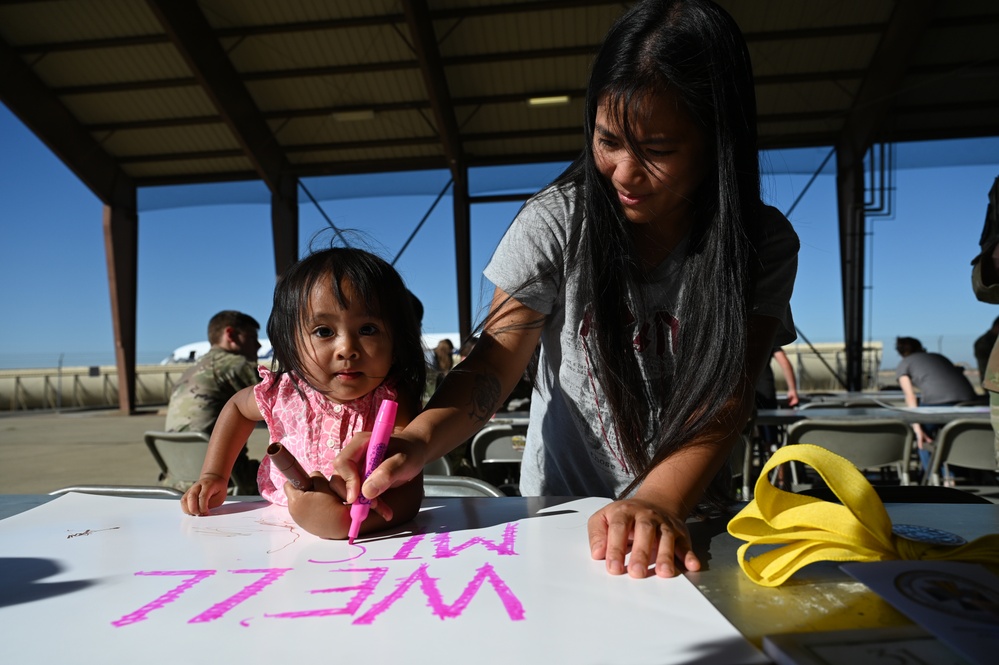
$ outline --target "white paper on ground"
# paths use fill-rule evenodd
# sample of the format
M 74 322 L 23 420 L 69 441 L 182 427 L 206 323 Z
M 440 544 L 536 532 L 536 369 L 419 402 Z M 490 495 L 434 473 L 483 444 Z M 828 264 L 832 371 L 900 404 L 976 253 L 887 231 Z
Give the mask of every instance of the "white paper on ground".
M 607 500 L 585 499 L 552 507 L 543 514 L 454 531 L 455 516 L 428 498 L 420 515 L 404 532 L 347 543 L 319 539 L 298 529 L 284 508 L 260 502 L 227 504 L 208 517 L 186 517 L 174 501 L 71 494 L 0 522 L 0 662 L 107 662 L 176 663 L 181 659 L 257 662 L 273 659 L 296 664 L 306 659 L 420 663 L 630 663 L 762 663 L 767 662 L 685 577 L 640 580 L 606 574 L 603 562 L 590 559 L 585 522 Z

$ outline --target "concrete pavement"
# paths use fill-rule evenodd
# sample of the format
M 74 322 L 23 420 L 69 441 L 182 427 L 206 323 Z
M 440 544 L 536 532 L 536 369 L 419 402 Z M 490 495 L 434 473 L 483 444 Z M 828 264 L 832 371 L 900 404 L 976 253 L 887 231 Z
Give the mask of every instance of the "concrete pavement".
M 0 494 L 43 494 L 63 487 L 81 484 L 156 485 L 159 469 L 143 440 L 144 431 L 164 429 L 165 416 L 163 410 L 147 410 L 128 417 L 116 410 L 85 410 L 58 413 L 48 412 L 24 412 L 0 415 Z M 264 454 L 268 442 L 266 429 L 261 427 L 255 430 L 249 441 L 250 457 L 260 459 Z

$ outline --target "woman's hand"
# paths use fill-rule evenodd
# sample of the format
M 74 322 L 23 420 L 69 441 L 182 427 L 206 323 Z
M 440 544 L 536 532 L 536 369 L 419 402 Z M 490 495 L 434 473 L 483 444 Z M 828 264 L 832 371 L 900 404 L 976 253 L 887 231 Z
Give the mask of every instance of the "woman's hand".
M 181 499 L 181 506 L 184 513 L 191 515 L 202 516 L 207 515 L 210 510 L 222 504 L 225 500 L 228 490 L 228 477 L 223 477 L 217 474 L 203 473 L 200 479 L 187 490 Z
M 916 436 L 916 443 L 918 448 L 923 449 L 933 443 L 933 438 L 926 434 L 920 424 L 913 424 L 912 427 Z
M 367 499 L 375 499 L 389 489 L 403 485 L 421 473 L 426 461 L 426 445 L 419 439 L 397 432 L 390 440 L 386 457 L 366 480 L 362 476 L 370 432 L 358 432 L 334 459 L 335 479 L 343 484 L 344 499 L 351 504 L 355 502 L 361 492 Z
M 649 502 L 636 499 L 626 499 L 609 504 L 591 516 L 588 522 L 588 531 L 591 555 L 595 559 L 605 559 L 608 573 L 618 575 L 627 571 L 632 578 L 643 578 L 649 575 L 649 566 L 654 563 L 656 576 L 667 578 L 676 576 L 680 571 L 677 567 L 678 560 L 686 571 L 696 571 L 700 569 L 700 562 L 692 549 L 691 539 L 684 520 L 667 514 Z M 626 570 L 625 557 L 630 549 L 630 556 Z

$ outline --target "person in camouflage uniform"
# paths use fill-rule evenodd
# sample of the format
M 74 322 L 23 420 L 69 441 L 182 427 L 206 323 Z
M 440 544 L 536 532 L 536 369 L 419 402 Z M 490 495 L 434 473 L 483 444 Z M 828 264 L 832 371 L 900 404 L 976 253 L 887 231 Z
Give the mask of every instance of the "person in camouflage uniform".
M 174 387 L 168 406 L 165 429 L 171 432 L 200 431 L 210 435 L 224 405 L 237 391 L 260 382 L 257 370 L 257 354 L 261 346 L 258 340 L 259 323 L 249 315 L 233 310 L 225 310 L 212 317 L 207 328 L 211 349 L 182 375 Z M 256 488 L 256 477 L 259 461 L 250 459 L 245 445 L 233 467 L 232 476 L 243 487 Z M 164 484 L 185 490 L 193 483 L 164 477 L 159 480 Z
M 975 295 L 979 301 L 999 305 L 999 177 L 996 178 L 990 190 L 985 221 L 980 241 L 981 253 L 972 262 L 972 282 Z M 999 341 L 993 347 L 984 372 L 981 377 L 981 385 L 989 396 L 991 420 L 995 434 L 996 464 L 999 470 Z

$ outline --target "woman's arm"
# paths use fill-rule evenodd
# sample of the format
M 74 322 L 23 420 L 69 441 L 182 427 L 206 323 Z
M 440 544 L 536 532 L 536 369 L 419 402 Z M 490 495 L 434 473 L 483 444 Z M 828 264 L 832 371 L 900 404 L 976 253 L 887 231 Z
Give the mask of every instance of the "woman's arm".
M 906 407 L 918 407 L 918 398 L 915 392 L 913 383 L 910 377 L 906 375 L 898 376 L 899 386 L 903 393 Z M 916 437 L 916 443 L 918 448 L 922 449 L 926 443 L 931 443 L 932 441 L 925 433 L 920 424 L 914 422 L 911 426 Z
M 783 373 L 787 387 L 786 393 L 789 407 L 796 406 L 799 402 L 799 397 L 797 389 L 795 372 L 786 354 L 782 349 L 778 348 L 772 355 L 777 361 Z
M 391 487 L 396 487 L 416 476 L 427 462 L 439 458 L 469 438 L 491 418 L 521 378 L 540 340 L 542 315 L 516 301 L 500 289 L 495 290 L 488 323 L 471 353 L 450 371 L 423 411 L 398 435 L 393 437 L 386 460 L 364 482 L 364 496 L 371 498 L 377 497 Z M 354 502 L 360 489 L 359 464 L 366 446 L 367 434 L 362 433 L 355 436 L 338 456 L 335 463 L 337 473 L 345 480 L 348 502 Z
M 236 459 L 251 434 L 256 423 L 263 419 L 253 394 L 253 387 L 247 387 L 237 392 L 224 406 L 214 427 L 199 480 L 187 490 L 181 500 L 182 511 L 191 515 L 206 515 L 209 510 L 222 504 L 227 493 L 229 477 Z
M 752 413 L 756 380 L 770 356 L 778 321 L 769 317 L 753 316 L 749 324 L 746 365 L 746 372 L 716 423 L 653 469 L 632 498 L 611 503 L 590 518 L 588 528 L 592 558 L 605 560 L 608 572 L 618 575 L 627 571 L 631 577 L 645 577 L 653 562 L 657 576 L 672 577 L 678 573 L 677 561 L 687 570 L 700 570 L 700 562 L 694 553 L 685 522 L 702 497 L 710 482 L 726 462 L 734 444 Z M 625 569 L 625 558 L 630 548 L 630 559 Z

